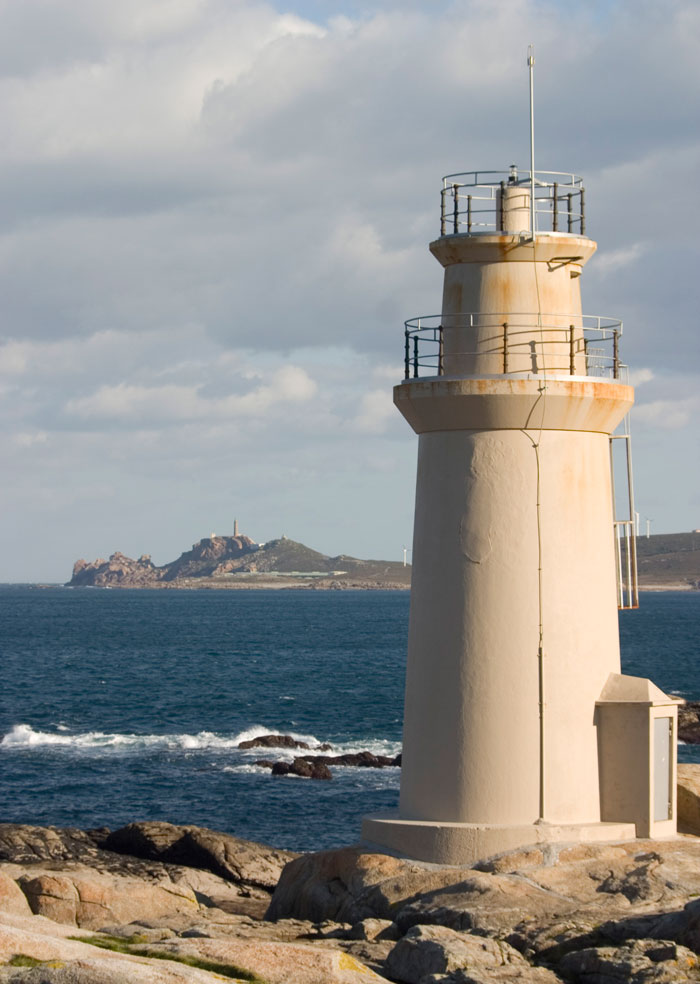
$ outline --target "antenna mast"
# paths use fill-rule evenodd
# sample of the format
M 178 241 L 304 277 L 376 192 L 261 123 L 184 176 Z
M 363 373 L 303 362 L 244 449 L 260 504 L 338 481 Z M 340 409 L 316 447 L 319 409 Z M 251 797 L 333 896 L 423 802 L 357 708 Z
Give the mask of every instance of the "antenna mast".
M 530 167 L 531 189 L 530 211 L 531 231 L 534 242 L 535 236 L 535 181 L 534 158 L 534 93 L 533 89 L 534 81 L 534 66 L 535 62 L 534 53 L 534 44 L 528 45 L 527 62 L 529 73 L 530 117 Z

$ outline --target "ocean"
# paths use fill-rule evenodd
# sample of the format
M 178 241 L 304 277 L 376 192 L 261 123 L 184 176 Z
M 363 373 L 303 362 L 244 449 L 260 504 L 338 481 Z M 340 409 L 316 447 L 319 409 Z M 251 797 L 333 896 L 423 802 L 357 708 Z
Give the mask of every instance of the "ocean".
M 137 819 L 161 819 L 210 827 L 290 849 L 311 850 L 356 842 L 363 814 L 397 806 L 400 769 L 335 768 L 332 782 L 275 776 L 253 764 L 258 757 L 292 759 L 294 752 L 268 749 L 239 750 L 239 741 L 268 732 L 290 734 L 311 744 L 331 742 L 331 754 L 363 750 L 394 756 L 400 749 L 409 595 L 405 592 L 283 590 L 271 591 L 129 591 L 0 586 L 1 689 L 0 702 L 0 821 L 89 827 L 117 827 Z M 640 611 L 620 613 L 623 672 L 650 677 L 664 690 L 689 699 L 700 699 L 700 592 L 643 593 Z M 679 746 L 679 760 L 700 762 L 700 746 Z

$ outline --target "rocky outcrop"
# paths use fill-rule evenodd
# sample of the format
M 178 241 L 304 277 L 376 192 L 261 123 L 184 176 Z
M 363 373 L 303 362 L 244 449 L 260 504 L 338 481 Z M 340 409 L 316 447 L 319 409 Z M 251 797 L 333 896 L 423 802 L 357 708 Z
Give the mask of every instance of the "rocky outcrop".
M 337 765 L 349 767 L 372 768 L 381 768 L 401 765 L 401 755 L 394 757 L 379 755 L 366 751 L 355 753 L 346 753 L 335 756 L 320 755 L 304 756 L 308 761 L 322 763 L 326 765 Z
M 291 852 L 276 849 L 260 843 L 247 841 L 227 834 L 193 826 L 178 826 L 158 821 L 131 823 L 104 837 L 99 844 L 107 851 L 192 868 L 203 869 L 244 888 L 259 888 L 270 891 L 274 889 L 285 865 L 298 855 Z
M 297 855 L 191 825 L 180 827 L 162 822 L 133 823 L 113 833 L 105 829 L 87 832 L 72 829 L 46 828 L 0 823 L 0 871 L 17 885 L 34 913 L 83 927 L 98 928 L 107 922 L 122 923 L 149 916 L 161 916 L 195 912 L 202 906 L 224 906 L 232 911 L 263 914 L 284 865 Z M 11 898 L 8 887 L 0 881 L 0 898 Z
M 408 931 L 388 955 L 384 965 L 386 973 L 393 979 L 410 984 L 419 984 L 433 980 L 458 982 L 463 981 L 481 982 L 514 981 L 548 984 L 556 984 L 559 979 L 550 970 L 531 967 L 520 953 L 505 942 L 457 932 L 441 926 L 416 926 Z
M 0 910 L 0 981 L 16 984 L 211 984 L 215 979 L 210 972 L 181 964 L 158 961 L 147 957 L 107 951 L 85 942 L 67 938 L 76 931 L 39 917 L 13 918 Z M 85 934 L 86 938 L 96 938 L 91 934 Z
M 30 873 L 22 874 L 17 878 L 17 883 L 26 898 L 32 913 L 65 924 L 91 929 L 99 929 L 108 922 L 127 923 L 143 919 L 156 919 L 178 913 L 193 913 L 199 909 L 198 896 L 202 896 L 184 874 L 179 880 L 174 872 L 156 868 L 152 870 L 148 879 L 101 872 L 73 862 L 65 864 L 59 872 L 40 868 Z M 222 894 L 226 894 L 226 886 L 221 886 Z
M 30 916 L 32 913 L 27 897 L 17 882 L 9 875 L 0 870 L 0 912 L 8 913 L 12 915 L 21 916 Z
M 162 567 L 164 581 L 217 576 L 245 568 L 247 559 L 259 550 L 259 545 L 246 535 L 237 536 L 214 536 L 202 539 L 193 545 L 190 551 L 185 552 L 175 561 Z
M 700 952 L 700 901 L 691 898 L 700 891 L 700 842 L 695 837 L 666 842 L 634 842 L 611 845 L 580 845 L 525 849 L 504 855 L 472 869 L 434 867 L 351 848 L 303 856 L 286 866 L 266 918 L 297 917 L 319 921 L 325 918 L 352 923 L 369 918 L 391 918 L 401 940 L 384 966 L 391 979 L 412 982 L 411 971 L 401 970 L 403 957 L 414 946 L 433 954 L 435 969 L 445 957 L 444 951 L 435 958 L 435 940 L 428 942 L 427 926 L 449 930 L 445 938 L 485 938 L 513 948 L 525 958 L 527 967 L 517 961 L 501 969 L 444 963 L 444 970 L 426 970 L 425 981 L 556 980 L 561 969 L 564 979 L 589 984 L 593 982 L 699 980 L 700 974 L 683 949 Z M 589 954 L 561 964 L 565 956 L 595 950 L 598 956 Z M 643 942 L 657 940 L 655 948 Z
M 287 865 L 283 871 L 266 916 L 267 919 L 297 918 L 320 922 L 330 920 L 354 924 L 368 918 L 394 918 L 402 905 L 415 896 L 455 882 L 458 878 L 453 868 L 430 870 L 418 863 L 364 850 L 360 846 L 304 855 Z
M 323 779 L 332 779 L 331 765 L 350 767 L 368 768 L 401 767 L 402 754 L 393 757 L 377 755 L 365 750 L 357 753 L 346 753 L 334 756 L 322 755 L 306 755 L 295 757 L 292 763 L 265 759 L 256 760 L 255 765 L 272 770 L 273 775 L 282 776 L 291 774 L 306 778 Z M 240 743 L 238 748 L 271 747 L 308 749 L 309 745 L 284 735 L 266 735 L 258 738 Z M 316 746 L 321 750 L 331 748 L 328 744 Z
M 174 562 L 158 567 L 153 564 L 150 555 L 144 554 L 136 561 L 119 552 L 112 554 L 107 562 L 100 558 L 91 563 L 81 559 L 75 563 L 71 580 L 67 584 L 72 587 L 153 587 L 181 579 L 208 577 L 224 574 L 241 567 L 242 558 L 258 550 L 259 545 L 246 536 L 216 536 L 198 541 L 191 550 L 184 553 Z
M 483 861 L 471 868 L 427 865 L 354 847 L 294 857 L 269 847 L 200 828 L 152 822 L 131 824 L 114 833 L 0 825 L 0 981 L 25 981 L 29 984 L 170 984 L 176 981 L 204 982 L 229 977 L 279 984 L 381 984 L 390 980 L 399 984 L 653 984 L 700 980 L 700 839 L 689 836 L 674 840 L 523 848 Z M 255 893 L 270 899 L 270 885 L 288 857 L 264 920 L 241 908 Z M 36 967 L 8 963 L 18 955 Z M 196 867 L 171 862 L 183 858 Z
M 200 938 L 195 940 L 185 939 L 166 941 L 149 947 L 150 952 L 172 957 L 203 959 L 216 964 L 238 966 L 264 984 L 349 984 L 380 984 L 387 981 L 351 955 L 335 947 L 320 947 L 304 942 L 282 942 L 250 940 Z
M 700 979 L 697 954 L 670 941 L 646 940 L 637 940 L 620 947 L 607 947 L 589 948 L 567 954 L 561 961 L 560 968 L 564 974 L 577 981 L 600 981 L 606 984 L 642 984 L 649 982 L 673 984 L 684 981 L 696 981 Z
M 0 823 L 0 861 L 20 864 L 32 864 L 45 861 L 79 861 L 89 863 L 98 863 L 99 853 L 97 840 L 88 832 L 73 828 L 42 827 L 22 824 Z M 109 831 L 95 831 L 98 837 Z
M 144 554 L 138 560 L 134 560 L 119 552 L 115 552 L 106 560 L 99 558 L 91 563 L 79 558 L 75 563 L 71 580 L 68 585 L 75 587 L 91 586 L 98 587 L 150 587 L 158 583 L 163 577 L 162 571 L 153 564 L 149 555 Z
M 240 742 L 238 746 L 241 749 L 247 749 L 259 747 L 276 748 L 303 749 L 307 750 L 312 747 L 307 743 L 296 739 L 289 735 L 265 734 L 252 739 Z M 322 751 L 330 749 L 330 744 L 325 743 L 315 746 Z
M 313 762 L 303 758 L 295 758 L 292 763 L 278 761 L 273 763 L 268 760 L 259 760 L 256 764 L 271 768 L 272 774 L 276 776 L 294 775 L 300 777 L 321 780 L 332 780 L 332 774 L 326 765 L 321 762 Z
M 700 764 L 679 763 L 677 767 L 677 819 L 679 831 L 700 836 Z

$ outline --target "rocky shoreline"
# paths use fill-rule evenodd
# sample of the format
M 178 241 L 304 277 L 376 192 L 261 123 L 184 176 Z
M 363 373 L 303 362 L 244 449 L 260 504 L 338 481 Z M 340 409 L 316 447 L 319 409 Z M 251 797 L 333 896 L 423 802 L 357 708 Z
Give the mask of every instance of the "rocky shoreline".
M 503 981 L 525 984 L 640 984 L 700 980 L 700 782 L 700 765 L 679 767 L 679 815 L 687 833 L 673 840 L 523 848 L 464 868 L 430 865 L 391 856 L 360 845 L 301 855 L 209 830 L 154 821 L 134 823 L 115 831 L 48 828 L 0 823 L 0 980 L 36 984 L 203 984 L 223 979 L 272 984 L 486 984 Z

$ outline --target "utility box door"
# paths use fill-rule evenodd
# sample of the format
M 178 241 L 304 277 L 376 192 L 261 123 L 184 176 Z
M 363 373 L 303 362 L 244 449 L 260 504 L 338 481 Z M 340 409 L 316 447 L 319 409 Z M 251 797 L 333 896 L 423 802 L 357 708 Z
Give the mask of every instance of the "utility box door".
M 654 787 L 653 792 L 653 818 L 655 822 L 671 819 L 671 761 L 672 719 L 668 717 L 653 718 L 654 765 L 653 774 Z

